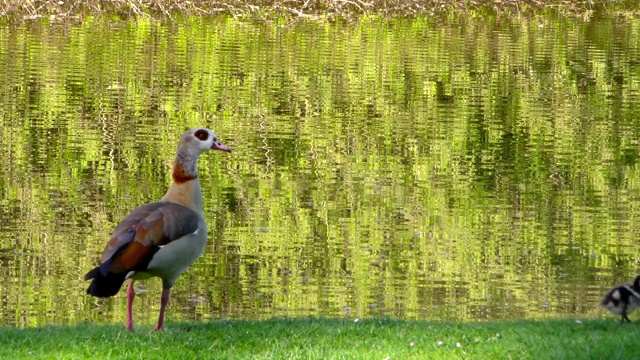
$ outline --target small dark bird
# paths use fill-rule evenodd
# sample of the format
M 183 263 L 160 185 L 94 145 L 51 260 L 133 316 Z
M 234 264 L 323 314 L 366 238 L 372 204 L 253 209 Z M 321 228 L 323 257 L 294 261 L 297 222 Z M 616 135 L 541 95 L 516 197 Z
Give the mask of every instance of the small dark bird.
M 618 286 L 608 291 L 601 300 L 600 305 L 608 310 L 612 313 L 622 316 L 621 323 L 625 321 L 630 322 L 632 321 L 626 316 L 636 310 L 640 305 L 640 275 L 635 278 L 632 286 L 624 285 Z

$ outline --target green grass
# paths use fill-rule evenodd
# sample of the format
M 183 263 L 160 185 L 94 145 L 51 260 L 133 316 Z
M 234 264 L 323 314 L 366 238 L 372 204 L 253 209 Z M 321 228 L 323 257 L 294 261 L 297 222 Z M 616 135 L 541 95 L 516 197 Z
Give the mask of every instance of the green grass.
M 0 359 L 83 359 L 87 358 L 114 359 L 308 359 L 515 359 L 623 359 L 640 358 L 640 324 L 620 324 L 613 319 L 584 321 L 568 320 L 468 323 L 463 324 L 390 320 L 338 320 L 315 319 L 311 320 L 221 321 L 205 323 L 169 323 L 168 332 L 151 332 L 151 327 L 141 327 L 134 333 L 125 332 L 123 325 L 99 325 L 53 326 L 26 329 L 0 328 Z

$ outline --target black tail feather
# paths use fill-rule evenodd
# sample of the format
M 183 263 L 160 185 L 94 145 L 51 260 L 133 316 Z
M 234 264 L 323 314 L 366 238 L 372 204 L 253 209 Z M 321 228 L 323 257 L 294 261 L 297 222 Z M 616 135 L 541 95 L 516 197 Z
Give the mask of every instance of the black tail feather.
M 108 272 L 105 277 L 101 275 L 98 267 L 90 271 L 85 276 L 85 280 L 93 279 L 87 290 L 87 294 L 98 297 L 110 297 L 116 295 L 126 279 L 127 272 L 115 273 Z

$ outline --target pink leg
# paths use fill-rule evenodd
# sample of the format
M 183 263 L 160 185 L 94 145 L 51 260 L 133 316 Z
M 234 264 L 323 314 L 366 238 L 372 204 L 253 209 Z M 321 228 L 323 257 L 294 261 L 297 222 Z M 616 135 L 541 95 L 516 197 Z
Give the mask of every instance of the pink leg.
M 162 295 L 161 298 L 161 304 L 160 313 L 159 317 L 158 322 L 154 330 L 159 331 L 160 331 L 164 330 L 163 325 L 166 307 L 168 303 L 170 294 L 170 289 L 166 288 L 168 289 L 163 289 Z
M 134 280 L 132 279 L 129 284 L 127 290 L 127 329 L 128 331 L 132 331 L 134 330 L 133 326 L 132 315 L 132 306 L 135 295 L 135 292 L 133 286 Z

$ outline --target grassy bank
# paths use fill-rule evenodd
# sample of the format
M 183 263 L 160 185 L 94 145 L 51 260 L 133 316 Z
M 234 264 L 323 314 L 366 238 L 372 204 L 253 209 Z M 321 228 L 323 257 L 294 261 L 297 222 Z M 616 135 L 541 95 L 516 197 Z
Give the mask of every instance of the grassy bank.
M 167 331 L 163 333 L 151 332 L 151 327 L 141 327 L 134 333 L 127 333 L 121 325 L 87 325 L 20 329 L 0 328 L 0 359 L 83 359 L 87 358 L 118 359 L 214 358 L 219 359 L 450 359 L 462 358 L 483 359 L 623 359 L 640 358 L 640 324 L 620 324 L 613 319 L 578 321 L 570 320 L 499 322 L 462 324 L 385 320 L 275 320 L 255 322 L 241 321 L 220 321 L 208 323 L 170 323 Z
M 400 16 L 432 15 L 471 11 L 482 13 L 513 12 L 518 14 L 541 10 L 575 14 L 583 14 L 595 11 L 638 11 L 639 5 L 636 0 L 439 0 L 189 0 L 113 0 L 109 1 L 95 0 L 0 0 L 0 17 L 7 19 L 26 20 L 43 18 L 58 19 L 69 19 L 103 15 L 123 17 L 138 16 L 148 16 L 162 18 L 170 18 L 177 15 L 185 16 L 227 14 L 238 16 L 260 17 L 267 16 L 288 16 L 306 18 L 341 18 L 365 15 Z

